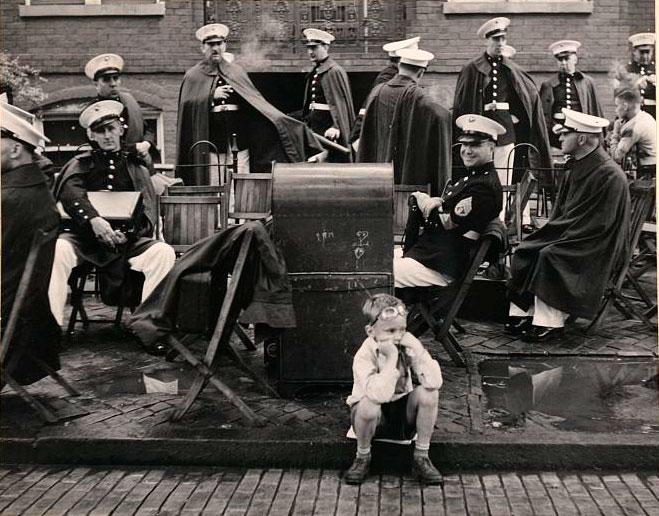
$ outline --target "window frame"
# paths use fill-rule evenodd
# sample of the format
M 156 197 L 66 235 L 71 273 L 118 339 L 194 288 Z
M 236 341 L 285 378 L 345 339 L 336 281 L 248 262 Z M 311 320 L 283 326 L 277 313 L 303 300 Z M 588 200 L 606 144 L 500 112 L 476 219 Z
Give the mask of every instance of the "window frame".
M 594 9 L 594 0 L 479 0 L 444 0 L 443 5 L 443 11 L 444 15 L 459 14 L 504 14 L 523 13 L 554 14 L 558 13 L 575 14 L 591 14 Z

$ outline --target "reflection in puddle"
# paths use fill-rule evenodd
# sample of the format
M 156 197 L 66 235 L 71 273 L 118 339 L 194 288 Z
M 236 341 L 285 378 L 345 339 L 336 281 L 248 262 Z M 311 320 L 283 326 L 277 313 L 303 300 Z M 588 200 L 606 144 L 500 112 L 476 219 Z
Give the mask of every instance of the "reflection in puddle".
M 121 375 L 113 375 L 109 381 L 96 384 L 95 389 L 99 395 L 126 394 L 149 394 L 153 393 L 186 394 L 195 377 L 195 370 L 187 367 L 183 364 L 164 364 L 153 367 L 137 370 Z
M 491 427 L 532 426 L 594 432 L 621 432 L 630 430 L 643 433 L 659 432 L 657 408 L 657 362 L 647 360 L 601 359 L 568 358 L 548 360 L 483 361 L 479 366 L 487 407 L 484 419 Z

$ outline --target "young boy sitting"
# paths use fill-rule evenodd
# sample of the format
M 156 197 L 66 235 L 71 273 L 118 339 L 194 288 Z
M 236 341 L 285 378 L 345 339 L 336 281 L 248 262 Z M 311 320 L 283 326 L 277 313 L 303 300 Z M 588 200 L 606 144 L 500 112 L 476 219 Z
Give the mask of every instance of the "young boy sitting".
M 409 440 L 417 433 L 413 461 L 413 474 L 427 484 L 439 484 L 443 482 L 442 474 L 434 467 L 428 456 L 430 441 L 437 415 L 438 405 L 438 390 L 443 382 L 439 365 L 429 354 L 418 339 L 406 331 L 407 313 L 405 306 L 399 299 L 387 294 L 377 294 L 366 301 L 362 310 L 369 321 L 365 328 L 368 337 L 363 343 L 353 359 L 353 391 L 346 401 L 351 408 L 351 419 L 353 430 L 357 437 L 357 452 L 355 460 L 344 476 L 346 483 L 361 484 L 368 474 L 371 458 L 371 443 L 372 439 Z M 413 371 L 421 384 L 413 387 L 411 371 Z

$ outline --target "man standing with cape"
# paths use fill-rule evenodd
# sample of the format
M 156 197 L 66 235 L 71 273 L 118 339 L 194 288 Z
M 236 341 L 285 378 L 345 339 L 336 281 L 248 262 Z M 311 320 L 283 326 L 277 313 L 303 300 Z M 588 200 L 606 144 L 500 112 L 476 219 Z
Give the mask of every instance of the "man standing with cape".
M 187 185 L 218 184 L 218 179 L 210 176 L 212 172 L 216 173 L 216 167 L 209 167 L 209 147 L 199 145 L 191 152 L 193 144 L 201 140 L 210 140 L 218 148 L 220 164 L 227 164 L 231 151 L 231 135 L 235 134 L 239 153 L 238 164 L 240 172 L 270 172 L 272 161 L 285 162 L 299 162 L 307 160 L 323 152 L 322 146 L 308 128 L 301 122 L 289 117 L 270 104 L 255 87 L 242 67 L 225 59 L 226 41 L 229 29 L 223 24 L 212 24 L 201 27 L 195 34 L 202 43 L 202 52 L 205 58 L 187 71 L 180 89 L 177 136 L 177 177 L 181 177 Z

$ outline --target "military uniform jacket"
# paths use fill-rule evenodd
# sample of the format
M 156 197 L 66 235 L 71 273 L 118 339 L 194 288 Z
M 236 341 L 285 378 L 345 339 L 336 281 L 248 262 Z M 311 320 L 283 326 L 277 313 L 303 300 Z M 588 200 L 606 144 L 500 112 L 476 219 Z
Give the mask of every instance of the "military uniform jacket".
M 577 70 L 572 77 L 572 81 L 575 87 L 581 109 L 580 111 L 587 114 L 599 117 L 604 117 L 602 108 L 596 93 L 594 82 L 590 76 Z M 557 123 L 553 116 L 556 111 L 554 108 L 554 88 L 560 85 L 559 75 L 557 74 L 549 80 L 542 83 L 540 90 L 540 96 L 545 117 L 548 133 L 551 133 L 553 126 Z
M 520 307 L 526 309 L 530 306 L 535 295 L 549 305 L 562 311 L 579 317 L 590 318 L 597 313 L 602 295 L 608 284 L 613 268 L 628 258 L 628 239 L 630 208 L 629 191 L 624 173 L 602 148 L 598 148 L 578 161 L 569 161 L 567 165 L 568 171 L 563 179 L 549 222 L 523 240 L 514 254 L 511 267 L 511 278 L 508 283 L 512 300 Z
M 24 347 L 55 370 L 60 368 L 58 353 L 60 336 L 60 329 L 50 310 L 48 291 L 60 217 L 44 175 L 36 163 L 30 163 L 11 170 L 2 169 L 1 194 L 2 241 L 1 286 L 2 329 L 4 333 L 36 230 L 42 230 L 48 233 L 40 253 L 31 286 L 23 303 L 23 309 L 2 366 L 19 384 L 28 385 L 48 375 L 25 355 L 16 364 L 12 354 L 14 346 Z
M 642 109 L 655 117 L 656 111 L 656 85 L 648 81 L 646 86 L 640 88 L 640 91 L 643 98 L 643 104 Z M 640 63 L 633 61 L 629 61 L 627 67 L 627 72 L 638 75 L 642 77 L 646 77 L 651 75 L 655 75 L 655 64 L 653 60 L 649 65 L 641 65 Z
M 156 242 L 152 237 L 158 222 L 155 193 L 148 171 L 135 156 L 122 153 L 119 160 L 112 158 L 106 159 L 100 151 L 86 152 L 73 158 L 64 166 L 55 186 L 55 199 L 61 201 L 64 209 L 72 218 L 73 224 L 71 232 L 63 233 L 59 237 L 69 240 L 74 247 L 78 257 L 104 269 L 107 282 L 102 287 L 102 296 L 105 304 L 116 304 L 118 293 L 126 276 L 128 268 L 126 263 L 129 258 L 139 255 Z M 130 183 L 133 188 L 116 188 L 116 191 L 141 191 L 143 200 L 143 213 L 141 226 L 127 243 L 114 250 L 99 242 L 93 233 L 89 220 L 99 215 L 88 200 L 87 191 L 95 191 L 87 185 L 92 183 L 97 184 L 109 175 L 116 176 L 115 182 L 121 178 Z
M 492 219 L 496 218 L 501 210 L 503 201 L 503 193 L 494 164 L 491 162 L 482 167 L 467 170 L 467 174 L 449 183 L 443 196 L 443 203 L 441 207 L 432 210 L 425 222 L 423 232 L 415 243 L 409 249 L 405 249 L 404 256 L 412 258 L 432 269 L 456 279 L 460 277 L 467 267 L 470 254 L 478 238 L 477 233 L 483 230 Z
M 552 165 L 548 134 L 539 95 L 532 78 L 509 58 L 503 56 L 501 64 L 509 69 L 513 87 L 523 106 L 527 118 L 520 123 L 516 129 L 516 143 L 526 142 L 534 145 L 540 153 L 539 158 L 534 152 L 530 153 L 529 158 L 531 165 L 550 169 Z M 453 120 L 464 114 L 476 114 L 488 116 L 484 109 L 483 94 L 490 81 L 490 73 L 492 68 L 484 54 L 463 66 L 457 81 L 453 106 Z
M 311 101 L 308 96 L 310 83 L 317 76 L 330 109 L 334 127 L 340 130 L 340 143 L 347 147 L 351 129 L 355 120 L 355 115 L 351 90 L 347 74 L 343 68 L 329 56 L 325 61 L 307 75 L 305 87 L 305 96 L 303 104 L 303 116 L 307 114 L 309 105 Z

